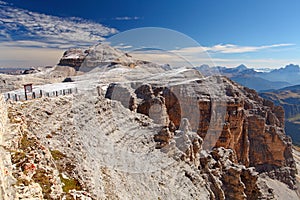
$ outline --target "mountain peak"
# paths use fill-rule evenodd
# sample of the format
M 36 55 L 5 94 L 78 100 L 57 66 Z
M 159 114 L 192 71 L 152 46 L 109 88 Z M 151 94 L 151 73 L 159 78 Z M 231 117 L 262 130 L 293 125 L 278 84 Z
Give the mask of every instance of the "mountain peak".
M 300 70 L 299 65 L 290 64 L 284 67 L 286 68 L 283 69 L 293 72 L 299 72 Z
M 243 64 L 240 65 L 235 68 L 239 70 L 244 70 L 248 69 L 247 66 L 246 66 Z

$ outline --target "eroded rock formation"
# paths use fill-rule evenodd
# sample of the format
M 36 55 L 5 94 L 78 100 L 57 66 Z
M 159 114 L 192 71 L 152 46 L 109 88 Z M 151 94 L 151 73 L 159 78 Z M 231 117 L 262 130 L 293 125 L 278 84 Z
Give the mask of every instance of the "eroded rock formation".
M 174 84 L 168 87 L 161 84 L 142 84 L 132 83 L 131 86 L 127 83 L 126 87 L 121 84 L 111 84 L 105 97 L 121 101 L 124 106 L 138 112 L 147 115 L 163 127 L 154 138 L 158 144 L 158 148 L 166 149 L 173 145 L 174 137 L 176 137 L 176 130 L 182 126 L 182 119 L 188 120 L 190 127 L 190 131 L 195 133 L 202 138 L 203 142 L 202 146 L 206 151 L 210 147 L 231 149 L 235 158 L 232 162 L 236 164 L 241 164 L 247 167 L 255 167 L 256 171 L 260 173 L 269 173 L 273 178 L 277 178 L 291 187 L 295 189 L 295 164 L 292 155 L 291 141 L 289 137 L 285 135 L 284 128 L 284 112 L 282 108 L 274 105 L 272 102 L 260 98 L 255 91 L 238 85 L 222 76 L 219 81 L 220 85 L 207 85 L 209 81 L 202 79 L 182 84 Z M 199 158 L 191 152 L 192 148 L 201 149 L 192 145 L 191 147 L 185 147 L 187 152 L 185 156 L 194 160 Z M 223 96 L 213 96 L 209 87 L 219 87 L 220 90 L 224 89 Z M 152 111 L 153 107 L 161 112 L 157 114 L 165 120 L 157 120 L 157 115 L 155 117 Z M 242 169 L 238 173 L 235 169 L 237 176 L 242 176 Z M 230 169 L 227 174 L 234 173 Z M 194 144 L 193 139 L 189 143 Z M 183 137 L 188 138 L 184 133 Z M 118 87 L 118 91 L 113 89 Z M 170 128 L 173 124 L 174 128 Z

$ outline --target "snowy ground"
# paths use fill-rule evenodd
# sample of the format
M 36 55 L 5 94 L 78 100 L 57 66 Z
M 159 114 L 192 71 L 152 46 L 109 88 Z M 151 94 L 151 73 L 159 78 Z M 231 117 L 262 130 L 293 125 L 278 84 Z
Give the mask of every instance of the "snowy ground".
M 73 82 L 70 82 L 66 83 L 59 83 L 40 85 L 33 85 L 32 89 L 32 93 L 28 93 L 28 97 L 31 98 L 33 92 L 36 96 L 38 98 L 40 97 L 40 93 L 42 90 L 42 94 L 45 95 L 46 95 L 48 92 L 49 96 L 56 96 L 56 91 L 57 93 L 57 95 L 61 95 L 71 93 L 75 93 L 77 88 L 76 86 L 77 84 Z M 24 89 L 20 89 L 18 90 L 10 91 L 2 94 L 4 95 L 5 99 L 11 98 L 15 98 L 15 95 L 19 96 L 18 97 L 18 99 L 24 100 L 25 98 L 25 93 Z

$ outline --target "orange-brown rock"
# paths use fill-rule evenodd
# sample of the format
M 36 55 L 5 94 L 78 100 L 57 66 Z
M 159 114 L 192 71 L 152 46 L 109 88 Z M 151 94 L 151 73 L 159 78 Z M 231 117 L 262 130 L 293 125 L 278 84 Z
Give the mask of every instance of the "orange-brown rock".
M 224 77 L 218 77 L 216 83 L 208 79 L 201 79 L 184 83 L 174 84 L 169 86 L 154 84 L 133 83 L 131 89 L 134 89 L 134 95 L 130 95 L 125 98 L 110 98 L 122 101 L 125 99 L 136 98 L 136 103 L 137 111 L 143 114 L 150 116 L 149 110 L 155 103 L 150 103 L 155 99 L 160 99 L 156 103 L 160 105 L 163 103 L 166 109 L 168 119 L 174 124 L 177 130 L 181 125 L 182 119 L 186 118 L 189 122 L 190 126 L 192 132 L 196 132 L 203 140 L 202 149 L 209 150 L 213 147 L 222 147 L 233 150 L 236 159 L 235 163 L 244 165 L 247 167 L 254 167 L 259 173 L 276 171 L 280 175 L 280 168 L 286 168 L 290 171 L 286 180 L 280 179 L 291 187 L 294 187 L 295 181 L 294 170 L 295 172 L 295 164 L 292 156 L 291 141 L 285 134 L 284 129 L 284 112 L 282 108 L 276 106 L 271 102 L 263 99 L 253 90 L 238 85 Z M 168 131 L 163 134 L 158 134 L 155 138 L 160 142 L 164 141 L 162 147 L 170 144 L 172 140 Z M 107 91 L 112 91 L 110 86 Z M 120 84 L 118 87 L 125 87 Z M 167 127 L 166 122 L 163 127 Z M 218 95 L 215 91 L 219 91 Z

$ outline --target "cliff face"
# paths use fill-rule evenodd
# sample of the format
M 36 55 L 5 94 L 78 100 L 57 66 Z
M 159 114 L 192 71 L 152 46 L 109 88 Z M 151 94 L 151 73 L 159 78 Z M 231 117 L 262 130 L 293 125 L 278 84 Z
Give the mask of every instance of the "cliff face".
M 68 66 L 72 67 L 76 70 L 78 70 L 88 54 L 88 51 L 84 51 L 81 49 L 71 49 L 67 51 L 63 54 L 63 56 L 60 60 L 58 65 L 64 66 Z
M 283 107 L 285 112 L 285 124 L 286 124 L 285 128 L 286 134 L 292 137 L 294 145 L 295 144 L 300 144 L 300 137 L 298 133 L 299 133 L 300 127 L 300 121 L 299 117 L 300 109 L 300 88 L 299 84 L 294 86 L 288 87 L 277 90 L 275 90 L 268 92 L 263 92 L 259 95 L 274 102 L 276 104 L 274 105 L 279 105 Z
M 212 91 L 206 88 L 213 88 L 209 80 L 201 79 L 182 84 L 177 84 L 167 87 L 162 84 L 142 84 L 132 83 L 131 86 L 119 84 L 110 84 L 105 97 L 121 101 L 123 105 L 134 111 L 147 115 L 157 123 L 163 124 L 164 130 L 155 137 L 159 148 L 170 148 L 172 141 L 176 135 L 176 130 L 182 126 L 182 119 L 186 118 L 190 124 L 191 130 L 201 137 L 201 141 L 202 149 L 208 150 L 213 147 L 221 147 L 233 150 L 233 154 L 235 158 L 234 163 L 243 165 L 247 167 L 255 167 L 256 171 L 261 173 L 266 172 L 284 182 L 293 188 L 295 184 L 295 164 L 292 156 L 291 139 L 285 135 L 284 128 L 284 112 L 282 107 L 276 106 L 270 101 L 260 98 L 256 92 L 247 88 L 242 87 L 223 77 L 218 80 L 221 84 L 214 83 L 213 87 L 225 91 L 217 96 L 213 96 Z M 190 140 L 193 144 L 197 141 Z M 193 160 L 197 158 L 194 154 Z

